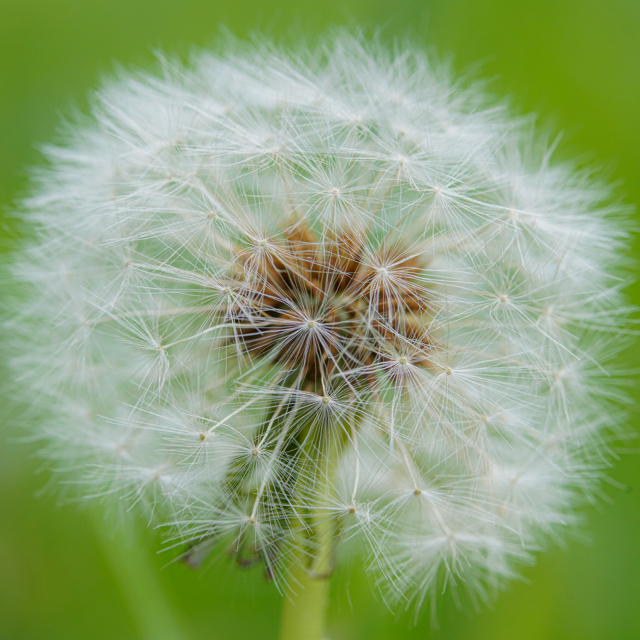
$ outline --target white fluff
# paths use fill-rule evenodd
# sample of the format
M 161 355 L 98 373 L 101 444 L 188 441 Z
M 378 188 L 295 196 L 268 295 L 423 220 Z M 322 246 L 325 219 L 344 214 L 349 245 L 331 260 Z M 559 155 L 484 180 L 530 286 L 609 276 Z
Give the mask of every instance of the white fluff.
M 63 144 L 45 150 L 50 162 L 22 210 L 38 234 L 13 264 L 21 295 L 9 330 L 22 397 L 44 415 L 36 427 L 56 468 L 70 471 L 82 493 L 133 500 L 172 524 L 178 538 L 206 549 L 218 539 L 231 540 L 242 564 L 261 558 L 276 579 L 286 581 L 290 560 L 301 547 L 313 572 L 315 529 L 330 521 L 337 546 L 366 549 L 386 591 L 421 602 L 444 583 L 462 583 L 478 594 L 513 575 L 513 562 L 524 560 L 554 529 L 574 522 L 574 508 L 592 489 L 607 459 L 604 434 L 619 423 L 615 392 L 601 368 L 616 350 L 625 309 L 616 275 L 627 237 L 607 188 L 573 167 L 551 162 L 550 152 L 533 134 L 530 119 L 513 119 L 503 108 L 487 104 L 478 86 L 461 86 L 417 49 L 392 53 L 342 34 L 311 52 L 286 53 L 265 44 L 229 46 L 228 54 L 200 53 L 187 65 L 163 59 L 159 75 L 123 74 L 97 92 L 89 119 L 68 128 Z M 359 249 L 352 248 L 362 282 L 352 288 L 363 301 L 347 327 L 356 332 L 364 352 L 349 344 L 333 313 L 354 301 L 343 294 L 323 297 L 301 286 L 279 291 L 270 316 L 263 301 L 268 264 L 301 262 L 290 240 L 296 228 L 311 229 L 316 239 L 307 249 L 329 260 L 336 237 L 357 238 Z M 300 380 L 312 352 L 319 354 L 321 378 Z M 262 354 L 251 349 L 262 327 L 275 345 Z

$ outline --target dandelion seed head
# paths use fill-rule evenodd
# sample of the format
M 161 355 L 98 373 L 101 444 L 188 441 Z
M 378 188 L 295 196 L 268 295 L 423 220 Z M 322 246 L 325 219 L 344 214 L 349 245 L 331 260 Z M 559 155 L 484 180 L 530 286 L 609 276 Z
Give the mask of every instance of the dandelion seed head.
M 330 513 L 339 561 L 343 546 L 363 552 L 389 597 L 421 603 L 447 585 L 461 584 L 480 595 L 514 575 L 514 567 L 573 518 L 575 507 L 592 492 L 606 460 L 605 432 L 618 426 L 617 395 L 603 369 L 618 348 L 626 311 L 618 273 L 627 235 L 609 190 L 586 172 L 553 160 L 529 121 L 488 102 L 476 84 L 463 87 L 418 49 L 396 53 L 343 33 L 313 52 L 288 53 L 265 44 L 233 45 L 227 53 L 198 53 L 187 65 L 163 58 L 159 74 L 125 74 L 105 84 L 95 97 L 91 120 L 70 127 L 63 145 L 48 147 L 49 168 L 39 175 L 21 210 L 38 235 L 16 258 L 12 269 L 22 291 L 15 318 L 7 324 L 23 396 L 48 416 L 37 429 L 47 443 L 44 455 L 73 476 L 81 493 L 130 501 L 172 527 L 177 540 L 207 546 L 233 535 L 240 567 L 260 560 L 278 585 L 286 585 L 292 557 L 314 557 L 313 527 Z

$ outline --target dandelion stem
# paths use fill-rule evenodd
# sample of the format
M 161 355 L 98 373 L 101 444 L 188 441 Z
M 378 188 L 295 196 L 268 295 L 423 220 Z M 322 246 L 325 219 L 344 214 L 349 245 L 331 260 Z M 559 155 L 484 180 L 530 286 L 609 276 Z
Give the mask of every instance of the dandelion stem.
M 317 513 L 313 514 L 310 524 L 313 547 L 311 555 L 307 552 L 302 544 L 298 547 L 291 572 L 292 591 L 284 601 L 282 615 L 280 640 L 322 640 L 324 634 L 325 620 L 329 594 L 329 580 L 333 570 L 333 556 L 338 526 L 335 516 L 329 508 L 319 508 Z M 325 455 L 315 456 L 318 466 L 317 470 L 321 492 L 320 501 L 328 505 L 331 497 L 335 474 L 335 465 L 339 454 L 340 444 L 336 438 L 329 437 L 319 448 Z
M 308 571 L 304 563 L 296 563 L 292 569 L 291 578 L 294 585 L 295 593 L 290 593 L 284 600 L 281 623 L 280 640 L 322 640 L 324 632 L 326 612 L 329 592 L 329 576 L 325 574 L 315 577 Z

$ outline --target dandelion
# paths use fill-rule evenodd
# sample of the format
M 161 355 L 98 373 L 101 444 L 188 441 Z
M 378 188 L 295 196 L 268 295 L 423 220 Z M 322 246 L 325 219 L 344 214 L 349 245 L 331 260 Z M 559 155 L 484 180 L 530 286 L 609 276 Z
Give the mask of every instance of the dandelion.
M 463 587 L 479 599 L 504 582 L 551 534 L 575 521 L 575 506 L 590 496 L 606 460 L 606 432 L 619 423 L 615 392 L 601 369 L 617 348 L 625 310 L 618 271 L 627 236 L 607 188 L 573 165 L 551 162 L 549 148 L 534 134 L 531 119 L 515 117 L 484 99 L 480 85 L 455 83 L 446 69 L 413 48 L 391 52 L 342 33 L 311 52 L 286 53 L 265 43 L 231 44 L 226 53 L 199 53 L 187 64 L 162 58 L 160 74 L 123 73 L 96 94 L 90 117 L 67 128 L 62 145 L 46 147 L 50 163 L 22 208 L 38 236 L 13 264 L 22 295 L 10 333 L 24 398 L 45 416 L 37 430 L 58 469 L 70 471 L 82 494 L 128 500 L 171 528 L 187 562 L 197 567 L 215 546 L 229 549 L 241 567 L 259 564 L 285 595 L 282 638 L 320 639 L 328 579 L 345 554 L 361 554 L 388 598 L 418 607 L 444 587 Z

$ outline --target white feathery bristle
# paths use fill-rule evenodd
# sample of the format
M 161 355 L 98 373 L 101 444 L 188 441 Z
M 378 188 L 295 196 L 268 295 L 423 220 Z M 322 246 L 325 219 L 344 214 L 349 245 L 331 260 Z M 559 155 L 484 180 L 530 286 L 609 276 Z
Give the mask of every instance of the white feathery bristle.
M 618 393 L 602 369 L 620 347 L 626 309 L 620 290 L 620 253 L 627 241 L 621 208 L 611 204 L 609 189 L 572 165 L 551 162 L 549 149 L 533 132 L 531 119 L 514 117 L 484 99 L 480 85 L 454 83 L 447 70 L 416 49 L 393 53 L 343 33 L 313 51 L 289 53 L 266 44 L 230 44 L 227 53 L 199 53 L 187 65 L 163 58 L 160 74 L 123 73 L 95 94 L 91 118 L 68 128 L 62 145 L 46 147 L 49 167 L 39 173 L 21 211 L 37 235 L 14 260 L 13 271 L 19 292 L 16 314 L 7 326 L 22 398 L 44 416 L 35 431 L 48 442 L 43 453 L 75 481 L 81 494 L 131 500 L 172 528 L 192 560 L 220 540 L 231 540 L 241 566 L 261 560 L 278 584 L 286 585 L 293 557 L 313 565 L 316 526 L 331 523 L 335 564 L 348 549 L 370 554 L 370 565 L 389 594 L 419 604 L 444 585 L 465 584 L 477 597 L 499 584 L 551 534 L 575 520 L 575 507 L 591 493 L 607 460 L 606 433 L 619 425 Z

